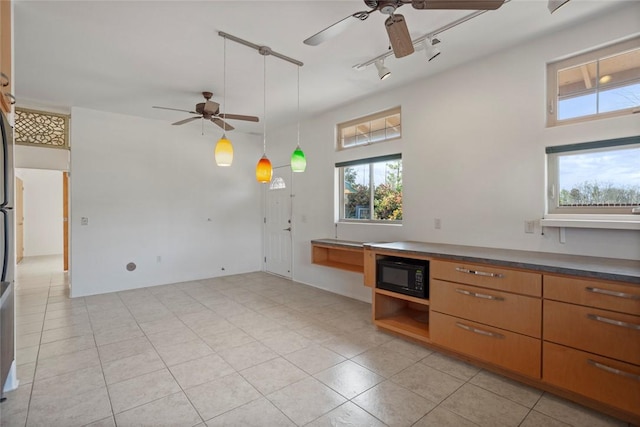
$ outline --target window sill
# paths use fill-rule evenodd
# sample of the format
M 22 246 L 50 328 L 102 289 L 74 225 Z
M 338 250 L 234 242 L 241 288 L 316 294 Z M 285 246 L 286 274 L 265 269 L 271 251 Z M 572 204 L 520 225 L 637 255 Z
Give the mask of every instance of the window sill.
M 601 229 L 634 230 L 640 230 L 640 217 L 631 215 L 621 215 L 617 218 L 579 218 L 561 215 L 549 215 L 539 221 L 542 227 L 580 228 Z

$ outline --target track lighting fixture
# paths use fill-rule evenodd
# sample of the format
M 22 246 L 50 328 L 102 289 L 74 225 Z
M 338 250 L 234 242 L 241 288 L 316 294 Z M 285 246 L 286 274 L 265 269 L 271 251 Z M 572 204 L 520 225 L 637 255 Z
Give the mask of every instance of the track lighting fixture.
M 548 3 L 548 8 L 550 12 L 551 13 L 555 12 L 558 9 L 569 1 L 570 0 L 549 0 Z
M 425 55 L 427 59 L 427 61 L 430 61 L 437 57 L 437 56 L 441 54 L 440 50 L 437 47 L 433 46 L 439 42 L 440 41 L 436 38 L 428 38 L 424 41 L 425 47 Z
M 294 64 L 298 66 L 298 144 L 292 156 L 292 169 L 296 172 L 303 172 L 306 165 L 306 161 L 303 153 L 299 146 L 299 96 L 300 92 L 299 85 L 299 68 L 303 66 L 302 62 L 274 51 L 267 46 L 258 45 L 243 39 L 234 36 L 219 30 L 218 35 L 226 40 L 227 38 L 235 42 L 257 50 L 259 54 L 263 56 L 264 91 L 263 104 L 264 109 L 263 124 L 263 154 L 256 166 L 256 178 L 258 182 L 265 183 L 270 183 L 272 178 L 273 170 L 272 165 L 266 154 L 267 129 L 266 98 L 267 87 L 266 68 L 266 56 L 273 56 Z
M 384 66 L 384 62 L 383 60 L 379 60 L 375 62 L 375 65 L 378 71 L 378 75 L 381 81 L 387 78 L 391 75 L 391 74 L 390 70 L 386 67 Z

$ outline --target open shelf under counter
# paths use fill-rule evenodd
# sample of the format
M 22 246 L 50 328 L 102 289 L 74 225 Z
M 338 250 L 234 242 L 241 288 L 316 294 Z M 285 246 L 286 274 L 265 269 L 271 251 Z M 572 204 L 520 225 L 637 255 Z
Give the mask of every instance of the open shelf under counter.
M 320 239 L 311 241 L 312 251 L 312 262 L 311 263 L 358 273 L 364 273 L 364 254 L 363 243 L 333 239 Z
M 374 318 L 374 322 L 378 327 L 383 328 L 426 343 L 430 343 L 429 325 L 428 321 L 429 317 L 429 300 L 418 298 L 381 289 L 375 289 L 374 294 L 373 314 Z

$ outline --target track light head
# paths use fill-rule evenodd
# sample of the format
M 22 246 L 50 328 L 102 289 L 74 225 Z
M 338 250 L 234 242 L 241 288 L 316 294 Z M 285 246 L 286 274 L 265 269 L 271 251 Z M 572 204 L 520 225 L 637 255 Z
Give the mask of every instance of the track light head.
M 555 12 L 558 9 L 569 1 L 570 0 L 549 0 L 548 3 L 548 8 L 550 12 L 551 13 Z
M 428 61 L 430 61 L 434 59 L 438 56 L 439 56 L 441 52 L 438 48 L 434 47 L 434 44 L 441 42 L 437 39 L 438 38 L 434 39 L 429 38 L 425 40 L 425 55 Z
M 375 62 L 375 65 L 378 71 L 378 75 L 381 81 L 387 78 L 391 75 L 391 74 L 390 70 L 386 67 L 385 68 L 383 60 L 379 60 Z

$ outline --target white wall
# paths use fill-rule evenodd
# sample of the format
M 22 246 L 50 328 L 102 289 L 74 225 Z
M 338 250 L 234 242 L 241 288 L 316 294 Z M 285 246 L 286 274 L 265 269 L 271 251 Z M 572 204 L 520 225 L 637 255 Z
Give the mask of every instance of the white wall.
M 63 209 L 62 172 L 55 170 L 15 169 L 16 176 L 23 180 L 24 188 L 24 256 L 58 255 L 63 253 Z
M 69 163 L 70 159 L 69 150 L 43 147 L 36 147 L 20 145 L 14 145 L 15 168 L 41 169 L 67 171 L 69 170 Z
M 71 269 L 72 297 L 260 270 L 262 249 L 261 206 L 261 186 L 255 179 L 254 166 L 261 153 L 261 146 L 258 137 L 232 132 L 229 136 L 235 145 L 234 165 L 229 168 L 216 167 L 213 157 L 214 146 L 221 133 L 213 124 L 205 124 L 206 136 L 201 135 L 200 124 L 176 126 L 164 122 L 77 108 L 72 109 L 71 143 Z M 134 272 L 127 272 L 126 265 L 132 261 L 138 266 Z M 81 225 L 81 217 L 88 217 L 88 226 Z
M 294 279 L 365 300 L 371 296 L 362 285 L 362 276 L 310 264 L 310 239 L 336 236 L 334 163 L 349 157 L 363 157 L 396 152 L 403 152 L 403 226 L 339 224 L 336 235 L 341 239 L 367 241 L 411 240 L 631 259 L 640 259 L 640 231 L 566 229 L 566 243 L 560 243 L 557 229 L 546 228 L 543 236 L 538 225 L 535 234 L 524 234 L 524 220 L 541 219 L 545 208 L 545 147 L 549 146 L 621 137 L 640 134 L 640 119 L 635 115 L 547 129 L 545 125 L 545 64 L 556 59 L 628 36 L 638 31 L 640 9 L 631 4 L 608 15 L 473 62 L 399 89 L 336 109 L 302 124 L 302 146 L 308 158 L 308 172 L 294 176 Z M 336 123 L 385 109 L 401 104 L 403 119 L 403 139 L 388 146 L 382 144 L 339 153 L 334 150 L 334 130 Z M 294 147 L 295 128 L 289 127 L 273 137 L 274 141 L 289 141 L 286 146 L 272 147 L 273 159 L 280 164 Z M 434 218 L 442 219 L 442 230 L 433 229 Z

